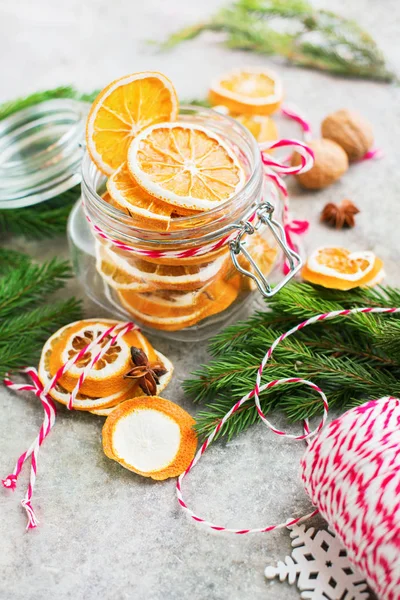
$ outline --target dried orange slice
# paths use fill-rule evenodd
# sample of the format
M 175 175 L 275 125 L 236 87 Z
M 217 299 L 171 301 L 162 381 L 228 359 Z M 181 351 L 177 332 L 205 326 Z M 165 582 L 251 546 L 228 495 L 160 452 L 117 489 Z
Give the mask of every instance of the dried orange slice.
M 270 246 L 267 240 L 263 236 L 258 233 L 255 233 L 247 238 L 246 245 L 249 253 L 260 270 L 265 276 L 269 274 L 275 263 L 277 255 L 277 248 Z M 247 276 L 244 276 L 242 284 L 242 289 L 247 290 L 254 290 L 258 288 L 254 280 Z M 244 255 L 240 254 L 238 258 L 239 264 L 245 269 L 253 273 L 254 269 Z
M 164 314 L 161 307 L 159 310 L 154 310 L 154 305 L 149 305 L 145 308 L 146 312 L 139 310 L 135 302 L 130 303 L 131 298 L 127 297 L 122 291 L 118 292 L 119 300 L 124 308 L 139 321 L 153 328 L 166 331 L 177 331 L 194 325 L 205 318 L 223 311 L 227 309 L 236 299 L 239 292 L 240 280 L 240 276 L 237 274 L 228 281 L 220 279 L 208 287 L 204 292 L 204 296 L 201 296 L 201 300 L 194 304 L 191 311 L 187 310 L 176 311 L 172 314 L 168 309 Z
M 97 247 L 97 269 L 107 283 L 112 287 L 119 290 L 125 289 L 140 292 L 145 292 L 159 289 L 164 290 L 184 290 L 189 291 L 200 289 L 217 275 L 222 275 L 228 268 L 228 257 L 224 255 L 209 263 L 179 266 L 172 266 L 150 262 L 137 257 L 124 258 L 123 251 L 117 253 L 107 246 L 100 244 Z
M 156 480 L 163 480 L 180 475 L 187 468 L 194 457 L 197 445 L 197 436 L 193 428 L 195 423 L 194 419 L 178 405 L 168 400 L 155 396 L 130 399 L 112 411 L 106 420 L 102 432 L 104 453 L 111 459 L 116 461 L 126 468 L 145 477 L 149 477 Z
M 154 197 L 181 208 L 199 211 L 207 211 L 218 206 L 227 201 L 243 186 L 245 179 L 244 172 L 234 152 L 219 136 L 199 125 L 187 123 L 162 123 L 147 128 L 132 141 L 128 151 L 128 168 L 138 184 Z
M 137 184 L 130 174 L 125 162 L 108 180 L 107 185 L 108 194 L 121 210 L 127 212 L 131 217 L 140 221 L 146 228 L 160 230 L 168 230 L 171 224 L 172 219 L 194 213 L 184 209 L 158 201 Z
M 267 69 L 255 67 L 249 67 L 247 68 L 241 68 L 230 71 L 212 82 L 209 91 L 209 99 L 212 105 L 222 105 L 227 107 L 231 113 L 248 114 L 270 115 L 278 109 L 283 99 L 283 89 L 281 81 L 275 73 Z
M 325 247 L 318 249 L 312 253 L 302 271 L 302 277 L 307 281 L 324 287 L 342 290 L 349 290 L 359 286 L 368 285 L 370 281 L 374 280 L 382 270 L 383 266 L 382 261 L 371 252 L 351 252 L 345 248 L 337 247 Z
M 124 376 L 131 368 L 130 347 L 134 346 L 143 349 L 151 363 L 157 359 L 156 352 L 140 331 L 133 330 L 120 337 L 116 343 L 112 345 L 103 357 L 96 363 L 87 376 L 80 389 L 81 394 L 93 397 L 106 397 L 126 391 L 128 386 Z M 81 320 L 66 327 L 52 347 L 52 351 L 48 359 L 49 370 L 52 376 L 71 358 L 77 355 L 79 351 L 103 333 L 112 325 L 119 322 L 104 320 Z M 96 345 L 92 352 L 87 352 L 59 378 L 60 385 L 70 392 L 74 389 L 82 372 L 92 359 L 93 353 L 97 353 L 111 338 L 108 334 L 100 344 Z
M 174 369 L 172 362 L 164 355 L 160 352 L 156 350 L 157 361 L 163 365 L 167 372 L 159 377 L 159 382 L 157 385 L 157 395 L 161 394 L 170 382 Z M 139 385 L 134 385 L 131 389 L 130 393 L 125 394 L 119 403 L 112 406 L 96 408 L 97 409 L 90 410 L 91 413 L 100 416 L 108 416 L 121 402 L 134 397 L 143 396 L 143 392 Z
M 178 102 L 175 90 L 169 79 L 159 72 L 142 72 L 125 76 L 111 83 L 97 96 L 88 115 L 86 131 L 86 142 L 88 151 L 93 161 L 102 172 L 108 175 L 118 168 L 126 159 L 128 147 L 132 139 L 143 129 L 151 124 L 176 120 L 178 108 Z
M 254 115 L 233 115 L 236 120 L 250 131 L 250 132 L 259 143 L 274 141 L 278 140 L 279 135 L 277 126 L 273 118 L 266 115 L 260 115 L 256 114 Z

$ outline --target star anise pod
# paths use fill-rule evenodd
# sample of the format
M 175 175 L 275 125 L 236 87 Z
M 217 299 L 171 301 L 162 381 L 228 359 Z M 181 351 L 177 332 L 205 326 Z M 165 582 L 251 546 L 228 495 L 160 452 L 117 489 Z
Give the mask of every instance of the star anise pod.
M 130 351 L 131 353 L 131 359 L 134 366 L 131 370 L 124 375 L 124 378 L 135 379 L 138 381 L 140 387 L 145 394 L 151 396 L 157 394 L 157 386 L 159 383 L 159 378 L 167 372 L 164 366 L 159 362 L 150 363 L 146 354 L 142 349 L 135 347 L 131 347 Z
M 331 203 L 326 204 L 321 214 L 321 221 L 337 229 L 341 229 L 344 227 L 355 227 L 355 215 L 359 213 L 359 209 L 355 206 L 351 200 L 347 199 L 343 199 L 339 204 Z

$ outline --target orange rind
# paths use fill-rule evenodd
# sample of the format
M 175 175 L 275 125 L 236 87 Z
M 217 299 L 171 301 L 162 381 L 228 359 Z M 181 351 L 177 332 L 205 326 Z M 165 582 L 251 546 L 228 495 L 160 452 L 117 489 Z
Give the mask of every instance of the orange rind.
M 155 480 L 163 480 L 178 476 L 185 471 L 193 459 L 197 448 L 197 436 L 194 429 L 195 422 L 193 418 L 177 404 L 156 396 L 132 398 L 124 402 L 110 413 L 105 422 L 102 433 L 103 443 L 103 450 L 107 457 L 117 462 L 127 469 L 145 477 L 151 478 Z

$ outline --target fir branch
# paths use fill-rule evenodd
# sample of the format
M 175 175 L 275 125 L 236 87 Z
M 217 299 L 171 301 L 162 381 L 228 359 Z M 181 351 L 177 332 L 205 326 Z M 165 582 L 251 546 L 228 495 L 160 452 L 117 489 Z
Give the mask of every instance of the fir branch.
M 196 37 L 205 31 L 223 32 L 226 36 L 225 41 L 229 47 L 243 49 L 269 55 L 280 55 L 294 65 L 313 68 L 340 75 L 387 81 L 395 80 L 395 75 L 387 69 L 383 55 L 370 35 L 359 27 L 357 23 L 346 19 L 329 11 L 315 9 L 310 3 L 300 0 L 240 0 L 227 7 L 222 9 L 207 21 L 193 26 L 187 27 L 171 35 L 163 44 L 161 48 L 171 48 L 182 42 Z M 278 28 L 275 20 L 279 20 Z M 282 22 L 285 26 L 282 31 Z
M 313 381 L 327 392 L 331 407 L 342 410 L 361 402 L 368 398 L 400 393 L 400 320 L 398 315 L 358 315 L 305 328 L 278 345 L 264 372 L 263 382 L 294 375 Z M 400 290 L 392 288 L 358 289 L 347 292 L 328 290 L 307 284 L 291 284 L 268 302 L 269 311 L 257 313 L 248 320 L 227 328 L 211 341 L 211 351 L 215 358 L 195 372 L 184 384 L 185 389 L 197 401 L 206 403 L 206 408 L 198 414 L 197 428 L 201 435 L 207 435 L 236 402 L 254 388 L 257 369 L 266 351 L 278 336 L 303 320 L 321 312 L 364 306 L 384 307 L 389 306 L 400 306 Z M 289 394 L 287 388 L 273 388 L 262 392 L 260 396 L 264 413 L 277 409 L 284 412 L 290 420 L 295 421 L 320 413 L 322 409 L 320 397 L 303 386 L 297 387 L 291 386 Z M 253 402 L 247 402 L 228 422 L 219 434 L 231 437 L 250 426 L 257 418 Z
M 7 372 L 29 365 L 34 365 L 38 362 L 43 344 L 52 333 L 64 325 L 82 318 L 82 311 L 81 302 L 72 298 L 66 301 L 57 301 L 43 307 L 37 308 L 24 314 L 22 319 L 18 316 L 4 320 L 0 327 L 1 340 L 0 345 L 0 380 Z
M 68 219 L 71 209 L 80 196 L 80 186 L 76 186 L 70 190 L 65 191 L 56 198 L 36 205 L 17 209 L 12 209 L 0 210 L 0 233 L 7 235 L 22 235 L 28 239 L 43 239 L 65 233 Z
M 39 358 L 42 347 L 49 335 L 62 326 L 82 317 L 81 301 L 72 298 L 65 300 L 52 300 L 46 304 L 49 294 L 64 287 L 67 280 L 72 274 L 68 263 L 55 259 L 43 265 L 34 265 L 27 255 L 0 247 L 0 380 L 7 371 L 31 364 L 35 364 Z
M 11 249 L 5 248 L 0 248 L 0 277 L 4 275 L 8 272 L 15 268 L 28 266 L 30 264 L 30 260 L 27 255 L 17 251 Z
M 0 320 L 10 317 L 15 310 L 21 311 L 34 306 L 39 302 L 42 302 L 50 294 L 62 288 L 65 284 L 66 280 L 72 276 L 72 272 L 69 263 L 65 261 L 61 261 L 56 258 L 42 265 L 33 264 L 20 266 L 12 270 L 0 279 Z
M 53 89 L 36 92 L 25 97 L 22 97 L 0 104 L 0 119 L 3 119 L 18 111 L 45 101 L 60 98 L 76 98 L 78 93 L 72 86 L 62 86 Z

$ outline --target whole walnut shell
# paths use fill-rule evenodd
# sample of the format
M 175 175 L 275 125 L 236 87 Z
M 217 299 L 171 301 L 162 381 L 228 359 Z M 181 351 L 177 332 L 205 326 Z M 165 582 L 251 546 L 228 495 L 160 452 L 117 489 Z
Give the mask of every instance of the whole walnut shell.
M 321 130 L 323 137 L 334 141 L 340 145 L 346 152 L 350 162 L 360 160 L 372 146 L 374 141 L 372 126 L 360 114 L 344 109 L 335 112 L 327 116 L 322 123 Z
M 321 189 L 330 185 L 340 178 L 348 170 L 348 160 L 346 152 L 336 143 L 328 139 L 316 139 L 307 144 L 314 151 L 314 165 L 308 172 L 302 173 L 296 176 L 297 179 L 302 186 L 308 189 Z M 301 157 L 297 152 L 292 157 L 291 165 L 297 165 L 301 164 Z

